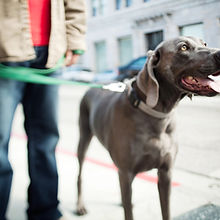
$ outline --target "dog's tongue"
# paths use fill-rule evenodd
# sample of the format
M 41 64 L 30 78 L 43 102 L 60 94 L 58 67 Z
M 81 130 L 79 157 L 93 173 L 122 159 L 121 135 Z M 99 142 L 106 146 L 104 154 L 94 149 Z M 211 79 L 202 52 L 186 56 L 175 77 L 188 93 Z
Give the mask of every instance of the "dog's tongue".
M 214 77 L 210 76 L 209 78 L 213 79 L 209 81 L 208 84 L 213 90 L 219 93 L 220 93 L 220 77 L 218 76 L 219 77 Z
M 214 82 L 216 81 L 211 81 L 209 85 L 213 90 L 219 93 L 220 93 L 220 81 Z
M 218 93 L 220 93 L 220 76 L 214 76 L 210 75 L 209 78 L 203 79 L 205 78 L 196 77 L 192 77 L 190 76 L 186 78 L 186 82 L 192 83 L 191 84 L 201 88 L 203 87 L 206 88 L 204 87 L 208 87 L 210 88 Z
M 220 93 L 220 75 L 216 76 L 212 75 L 209 75 L 208 78 L 204 78 L 189 76 L 184 78 L 184 81 L 189 85 L 192 90 L 205 89 L 211 89 L 216 92 L 219 93 Z

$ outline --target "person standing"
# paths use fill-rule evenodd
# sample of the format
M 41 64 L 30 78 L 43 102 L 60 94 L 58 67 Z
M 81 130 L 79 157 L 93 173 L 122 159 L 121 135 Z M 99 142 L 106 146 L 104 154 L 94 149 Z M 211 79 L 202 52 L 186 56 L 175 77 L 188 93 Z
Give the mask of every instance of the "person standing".
M 30 179 L 30 183 L 28 189 L 28 207 L 27 212 L 28 220 L 51 220 L 64 219 L 58 207 L 59 202 L 57 197 L 58 191 L 58 176 L 55 155 L 55 148 L 59 138 L 57 120 L 58 90 L 58 86 L 52 85 L 35 84 L 0 78 L 0 220 L 6 220 L 6 214 L 13 174 L 12 168 L 8 159 L 8 148 L 13 117 L 18 104 L 22 103 L 25 119 L 24 126 L 28 139 L 28 170 Z M 54 67 L 60 58 L 65 55 L 66 66 L 76 63 L 79 57 L 86 49 L 85 42 L 86 23 L 85 0 L 32 0 L 10 1 L 4 0 L 0 2 L 0 63 L 14 67 L 21 66 L 40 69 L 50 68 Z M 58 74 L 58 71 L 52 74 Z

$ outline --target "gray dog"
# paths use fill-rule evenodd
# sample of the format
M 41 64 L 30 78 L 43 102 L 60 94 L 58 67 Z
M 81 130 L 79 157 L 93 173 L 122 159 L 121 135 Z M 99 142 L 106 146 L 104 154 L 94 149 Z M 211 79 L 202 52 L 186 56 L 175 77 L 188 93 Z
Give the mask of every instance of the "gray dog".
M 213 96 L 220 92 L 220 83 L 215 81 L 214 77 L 220 75 L 220 50 L 208 48 L 204 42 L 198 39 L 191 37 L 180 37 L 175 39 L 163 42 L 153 51 L 148 54 L 148 60 L 143 69 L 138 75 L 131 85 L 128 85 L 125 91 L 120 93 L 110 91 L 102 89 L 91 89 L 86 93 L 81 102 L 80 109 L 80 139 L 78 147 L 79 172 L 78 181 L 78 191 L 77 214 L 82 215 L 87 212 L 82 201 L 81 178 L 82 166 L 88 146 L 93 135 L 96 136 L 109 152 L 115 164 L 118 168 L 122 200 L 125 216 L 125 220 L 133 220 L 132 207 L 131 199 L 132 195 L 131 185 L 134 178 L 139 172 L 146 171 L 154 168 L 158 168 L 158 186 L 163 220 L 170 220 L 170 205 L 171 177 L 172 169 L 177 151 L 177 144 L 174 135 L 175 128 L 173 114 L 173 110 L 181 99 L 185 96 L 190 96 L 194 94 L 206 96 Z

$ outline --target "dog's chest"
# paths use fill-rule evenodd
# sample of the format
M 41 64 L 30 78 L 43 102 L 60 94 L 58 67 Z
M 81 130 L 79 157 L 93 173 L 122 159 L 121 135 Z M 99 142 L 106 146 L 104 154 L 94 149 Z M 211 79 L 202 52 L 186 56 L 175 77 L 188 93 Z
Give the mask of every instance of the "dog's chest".
M 156 137 L 137 136 L 135 146 L 137 147 L 132 147 L 131 152 L 134 158 L 134 162 L 133 166 L 136 173 L 149 170 L 154 168 L 158 168 L 164 165 L 166 165 L 166 163 L 170 162 L 170 159 L 173 160 L 176 154 L 176 145 L 172 138 L 170 134 L 164 133 L 163 133 Z

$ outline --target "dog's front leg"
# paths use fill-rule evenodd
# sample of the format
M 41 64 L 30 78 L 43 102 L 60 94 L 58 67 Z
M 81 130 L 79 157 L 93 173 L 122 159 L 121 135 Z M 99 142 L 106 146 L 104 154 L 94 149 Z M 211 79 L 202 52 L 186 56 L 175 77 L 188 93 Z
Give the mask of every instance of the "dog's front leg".
M 171 183 L 171 170 L 166 168 L 167 169 L 163 169 L 163 168 L 158 170 L 158 187 L 160 199 L 161 208 L 163 219 L 164 220 L 170 220 L 170 201 Z
M 132 203 L 132 190 L 131 185 L 134 178 L 134 175 L 132 173 L 128 172 L 120 171 L 119 169 L 119 177 L 121 193 L 122 201 L 123 209 L 124 207 L 125 220 L 133 220 Z

